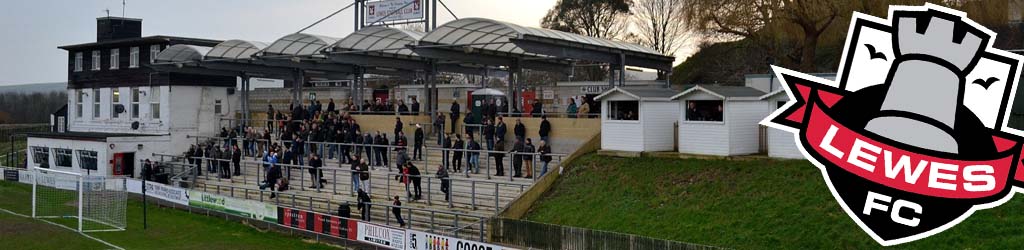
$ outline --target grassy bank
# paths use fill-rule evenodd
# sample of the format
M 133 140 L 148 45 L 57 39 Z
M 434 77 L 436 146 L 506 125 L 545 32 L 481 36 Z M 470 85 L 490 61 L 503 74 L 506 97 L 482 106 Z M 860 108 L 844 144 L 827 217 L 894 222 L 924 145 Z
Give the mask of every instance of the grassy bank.
M 742 249 L 873 249 L 881 247 L 864 232 L 845 214 L 831 195 L 818 169 L 806 161 L 761 160 L 753 161 L 691 160 L 648 158 L 619 158 L 589 155 L 578 160 L 543 198 L 535 205 L 527 216 L 529 220 L 642 235 L 673 240 Z M 904 249 L 1011 249 L 1024 245 L 1024 228 L 1017 226 L 1024 222 L 1024 197 L 1016 197 L 1001 207 L 978 212 L 958 226 L 930 238 L 897 246 Z
M 148 229 L 143 230 L 142 204 L 138 201 L 129 200 L 127 214 L 128 230 L 119 232 L 106 232 L 88 233 L 92 236 L 127 249 L 323 249 L 338 249 L 327 245 L 311 243 L 295 237 L 291 237 L 271 232 L 264 232 L 237 222 L 185 212 L 169 208 L 148 207 Z M 29 218 L 25 218 L 0 212 L 0 244 L 5 249 L 106 249 L 106 246 L 68 230 Z M 0 207 L 21 214 L 31 214 L 31 186 L 18 183 L 0 181 Z

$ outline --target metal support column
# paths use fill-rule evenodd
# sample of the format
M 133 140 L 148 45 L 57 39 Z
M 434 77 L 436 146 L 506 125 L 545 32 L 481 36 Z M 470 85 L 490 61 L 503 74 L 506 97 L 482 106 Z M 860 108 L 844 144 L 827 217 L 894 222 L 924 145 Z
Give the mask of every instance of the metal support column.
M 625 54 L 621 53 L 619 55 L 619 86 L 625 87 L 626 63 Z
M 436 116 L 436 109 L 437 105 L 436 102 L 436 98 L 434 95 L 434 89 L 433 87 L 436 83 L 436 74 L 437 72 L 435 63 L 432 61 L 428 64 L 430 64 L 430 70 L 427 74 L 424 84 L 424 93 L 426 97 L 426 112 L 429 116 L 432 122 Z
M 518 90 L 521 74 L 521 70 L 520 66 L 519 59 L 513 59 L 513 61 L 508 73 L 509 81 L 508 92 L 507 96 L 509 97 L 508 104 L 508 108 L 507 112 L 511 113 L 515 110 L 517 110 L 518 104 L 519 95 Z

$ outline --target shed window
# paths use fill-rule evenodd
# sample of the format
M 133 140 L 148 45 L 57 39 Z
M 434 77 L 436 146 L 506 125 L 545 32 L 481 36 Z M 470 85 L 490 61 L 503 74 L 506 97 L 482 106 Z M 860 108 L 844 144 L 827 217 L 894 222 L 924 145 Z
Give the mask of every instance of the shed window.
M 38 166 L 36 167 L 45 168 L 49 168 L 49 162 L 48 164 L 49 156 L 48 148 L 44 147 L 31 147 L 32 151 L 33 162 Z
M 717 100 L 700 100 L 698 101 L 687 101 L 687 107 L 685 111 L 685 116 L 687 121 L 723 121 L 723 101 Z
M 639 114 L 639 101 L 608 101 L 609 105 L 607 115 L 608 115 L 607 120 L 638 120 Z
M 55 166 L 60 167 L 68 168 L 72 167 L 72 150 L 68 149 L 58 148 L 53 148 L 55 159 Z
M 77 150 L 79 158 L 79 166 L 81 169 L 92 170 L 98 170 L 97 167 L 98 160 L 97 159 L 97 151 L 81 150 Z

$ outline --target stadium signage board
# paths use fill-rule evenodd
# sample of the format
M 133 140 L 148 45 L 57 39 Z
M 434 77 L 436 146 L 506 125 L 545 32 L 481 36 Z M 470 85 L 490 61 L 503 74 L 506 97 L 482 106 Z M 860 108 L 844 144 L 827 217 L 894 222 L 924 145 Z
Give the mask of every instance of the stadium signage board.
M 4 180 L 18 182 L 19 180 L 20 174 L 18 170 L 16 170 L 4 169 L 3 172 L 4 176 Z
M 383 0 L 381 1 L 365 2 L 364 13 L 364 24 L 369 26 L 377 24 L 381 22 L 424 20 L 424 11 L 421 0 Z
M 356 231 L 357 225 L 356 221 L 346 218 L 290 208 L 278 207 L 277 212 L 279 220 L 279 224 L 286 227 L 315 232 L 321 234 L 333 236 L 346 239 L 354 240 L 357 238 Z
M 189 206 L 204 208 L 229 214 L 276 223 L 278 222 L 277 211 L 277 207 L 273 205 L 267 204 L 257 201 L 238 199 L 214 194 L 210 194 L 198 191 L 188 190 Z
M 393 249 L 405 249 L 406 235 L 405 230 L 361 222 L 358 222 L 357 237 L 357 241 L 363 242 L 382 247 Z
M 146 182 L 146 196 L 160 199 L 182 205 L 189 205 L 188 193 L 186 189 L 166 185 L 154 182 Z M 132 193 L 141 194 L 142 192 L 142 182 L 134 179 L 129 179 L 127 182 L 127 190 Z
M 406 237 L 408 241 L 406 249 L 411 250 L 460 250 L 464 249 L 481 250 L 506 250 L 504 247 L 480 242 L 462 239 L 413 230 L 407 230 Z

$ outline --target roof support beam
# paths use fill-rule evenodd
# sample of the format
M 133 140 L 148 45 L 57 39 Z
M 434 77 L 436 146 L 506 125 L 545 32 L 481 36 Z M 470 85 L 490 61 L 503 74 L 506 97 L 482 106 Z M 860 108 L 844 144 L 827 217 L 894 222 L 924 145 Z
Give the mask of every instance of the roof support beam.
M 513 59 L 522 59 L 518 57 L 511 57 L 490 55 L 479 53 L 467 53 L 445 49 L 416 47 L 414 49 L 419 55 L 442 60 L 497 66 L 506 66 L 511 67 L 513 64 Z M 567 74 L 572 71 L 571 66 L 567 64 L 548 62 L 537 60 L 522 60 L 519 65 L 521 68 L 535 70 Z
M 620 54 L 625 55 L 625 65 L 668 71 L 671 70 L 673 59 L 670 57 L 656 58 L 632 55 L 635 53 L 617 53 L 609 51 L 590 49 L 565 45 L 542 41 L 519 39 L 510 39 L 515 45 L 528 52 L 562 58 L 569 58 L 582 60 L 595 61 L 614 64 L 620 62 Z

